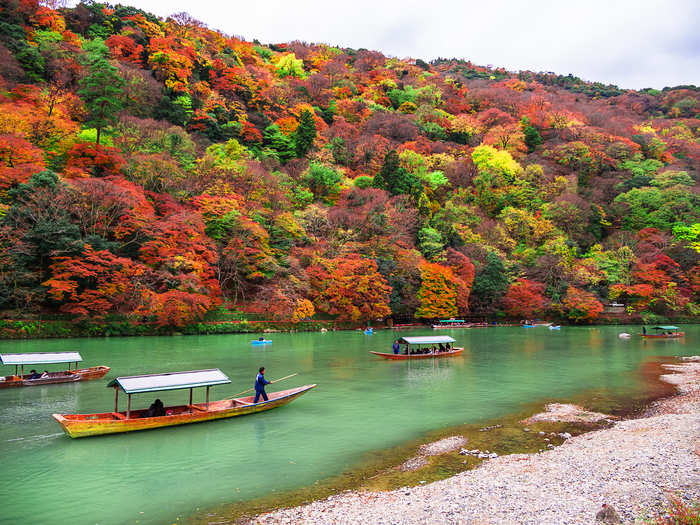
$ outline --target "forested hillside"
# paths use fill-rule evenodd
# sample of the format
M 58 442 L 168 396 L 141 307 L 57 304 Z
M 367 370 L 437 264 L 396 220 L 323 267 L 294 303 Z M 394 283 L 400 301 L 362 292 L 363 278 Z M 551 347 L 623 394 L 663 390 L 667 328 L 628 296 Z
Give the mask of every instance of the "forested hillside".
M 631 91 L 552 74 L 487 69 L 462 60 L 397 59 L 378 52 L 296 42 L 266 45 L 223 34 L 182 13 L 163 20 L 135 8 L 91 2 L 54 10 L 34 0 L 0 0 L 0 307 L 8 318 L 31 313 L 71 313 L 76 320 L 114 317 L 180 327 L 196 321 L 223 304 L 273 320 L 292 321 L 321 317 L 359 323 L 380 318 L 407 319 L 458 316 L 559 317 L 585 323 L 600 317 L 605 303 L 624 303 L 629 314 L 645 319 L 700 315 L 700 200 L 697 192 L 700 161 L 700 89 L 694 86 Z

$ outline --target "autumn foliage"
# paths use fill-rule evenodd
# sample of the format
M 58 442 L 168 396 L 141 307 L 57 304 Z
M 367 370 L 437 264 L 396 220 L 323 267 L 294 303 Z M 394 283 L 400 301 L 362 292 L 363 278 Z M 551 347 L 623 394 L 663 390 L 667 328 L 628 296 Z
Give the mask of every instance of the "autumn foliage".
M 298 42 L 265 45 L 226 35 L 181 12 L 164 20 L 133 7 L 90 2 L 71 8 L 30 0 L 3 3 L 0 37 L 0 308 L 18 313 L 64 313 L 78 319 L 117 317 L 136 323 L 181 327 L 207 318 L 223 304 L 260 319 L 298 323 L 323 317 L 354 325 L 391 317 L 396 321 L 458 317 L 524 318 L 550 316 L 582 323 L 613 315 L 629 321 L 665 318 L 695 319 L 700 313 L 700 92 L 694 85 L 634 91 L 560 75 L 480 66 L 461 59 L 391 59 L 380 52 Z M 612 302 L 625 305 L 603 311 Z

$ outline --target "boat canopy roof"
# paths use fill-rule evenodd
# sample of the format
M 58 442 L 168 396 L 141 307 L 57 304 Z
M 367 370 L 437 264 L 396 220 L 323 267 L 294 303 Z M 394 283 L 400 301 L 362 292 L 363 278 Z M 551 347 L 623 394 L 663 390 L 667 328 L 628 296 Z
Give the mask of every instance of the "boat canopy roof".
M 443 323 L 463 323 L 466 321 L 459 319 L 444 319 L 446 320 L 441 320 L 438 322 Z
M 678 330 L 678 327 L 670 325 L 658 325 L 660 326 L 655 326 L 654 329 L 661 330 Z
M 108 383 L 108 387 L 119 387 L 127 394 L 203 387 L 231 383 L 230 379 L 219 369 L 208 369 L 203 370 L 176 372 L 135 376 L 131 376 L 117 377 Z
M 75 362 L 83 361 L 81 355 L 77 352 L 57 352 L 53 353 L 31 353 L 9 354 L 0 354 L 0 362 L 5 365 L 21 365 L 44 364 Z
M 412 344 L 428 344 L 449 343 L 453 343 L 457 340 L 449 336 L 420 336 L 418 337 L 404 337 L 400 339 L 400 342 L 411 345 Z

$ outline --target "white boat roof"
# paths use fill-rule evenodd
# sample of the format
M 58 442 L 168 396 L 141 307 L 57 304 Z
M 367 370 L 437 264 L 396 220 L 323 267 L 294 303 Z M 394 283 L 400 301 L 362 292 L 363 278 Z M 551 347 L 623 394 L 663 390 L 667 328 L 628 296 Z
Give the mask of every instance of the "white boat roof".
M 404 337 L 400 339 L 400 342 L 411 344 L 428 344 L 449 343 L 453 343 L 457 341 L 449 336 L 419 336 L 417 337 Z
M 24 365 L 61 363 L 82 361 L 81 355 L 77 352 L 56 352 L 54 353 L 31 353 L 9 354 L 0 354 L 0 362 L 5 365 Z
M 231 383 L 230 379 L 219 369 L 209 369 L 205 370 L 199 370 L 135 376 L 128 376 L 118 377 L 108 383 L 107 387 L 119 386 L 126 394 L 193 388 L 210 386 Z

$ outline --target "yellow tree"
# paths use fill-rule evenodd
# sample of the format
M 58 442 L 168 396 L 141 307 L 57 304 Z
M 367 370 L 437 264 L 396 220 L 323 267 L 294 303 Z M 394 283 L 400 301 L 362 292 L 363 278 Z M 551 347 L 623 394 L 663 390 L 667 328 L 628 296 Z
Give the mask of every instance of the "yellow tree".
M 415 317 L 421 318 L 454 317 L 457 313 L 457 294 L 454 274 L 451 268 L 434 263 L 426 262 L 420 266 L 422 283 L 418 293 L 418 297 L 420 301 L 420 306 L 416 312 Z

